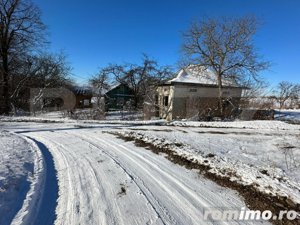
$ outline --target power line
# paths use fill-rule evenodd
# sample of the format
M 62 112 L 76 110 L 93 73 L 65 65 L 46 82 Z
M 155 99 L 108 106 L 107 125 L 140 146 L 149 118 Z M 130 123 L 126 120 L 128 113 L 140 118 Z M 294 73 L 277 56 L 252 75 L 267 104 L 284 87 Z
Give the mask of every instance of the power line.
M 72 73 L 71 72 L 71 76 L 79 78 L 82 80 L 87 81 L 89 81 L 89 78 L 80 76 L 76 74 Z

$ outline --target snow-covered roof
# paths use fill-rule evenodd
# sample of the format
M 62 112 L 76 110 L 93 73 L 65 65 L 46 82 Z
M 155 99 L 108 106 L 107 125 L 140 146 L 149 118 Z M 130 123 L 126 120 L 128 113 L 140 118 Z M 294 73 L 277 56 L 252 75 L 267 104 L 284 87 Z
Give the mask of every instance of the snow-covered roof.
M 121 85 L 121 83 L 117 82 L 111 86 L 106 90 L 105 94 L 114 89 Z
M 74 93 L 78 95 L 91 95 L 92 92 L 92 88 L 88 86 L 75 86 L 73 89 Z
M 102 89 L 95 87 L 94 86 L 93 91 L 94 93 L 103 95 L 107 94 L 107 93 L 120 85 L 120 83 L 116 83 L 112 85 L 107 87 L 108 88 L 102 88 Z
M 217 80 L 217 76 L 210 70 L 202 66 L 191 65 L 183 69 L 181 69 L 176 77 L 166 82 L 167 84 L 178 83 L 185 83 L 194 84 L 209 85 L 209 86 L 218 84 Z M 238 87 L 238 86 L 235 81 L 228 79 L 224 79 L 223 77 L 222 81 L 222 85 L 227 86 Z
M 102 89 L 100 94 L 102 95 L 106 95 L 106 94 L 114 89 L 119 87 L 119 86 L 124 84 L 117 82 L 113 84 L 107 88 L 104 88 Z M 93 92 L 94 90 L 94 94 L 95 93 L 99 94 L 99 90 L 98 88 L 94 88 Z

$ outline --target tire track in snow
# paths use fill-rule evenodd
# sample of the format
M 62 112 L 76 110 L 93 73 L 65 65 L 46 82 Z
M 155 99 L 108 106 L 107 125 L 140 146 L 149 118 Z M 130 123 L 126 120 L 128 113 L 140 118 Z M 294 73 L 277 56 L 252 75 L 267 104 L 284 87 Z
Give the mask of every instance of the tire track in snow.
M 78 149 L 74 148 L 74 144 L 70 144 L 64 143 L 64 140 L 74 140 L 74 136 L 66 133 L 62 134 L 57 132 L 45 132 L 41 134 L 35 134 L 32 136 L 38 136 L 40 141 L 47 143 L 50 147 L 56 158 L 63 158 L 63 163 L 59 166 L 61 167 L 60 172 L 64 172 L 65 177 L 60 179 L 63 191 L 60 196 L 59 203 L 63 202 L 65 208 L 67 204 L 67 209 L 65 213 L 61 210 L 57 210 L 60 215 L 56 224 L 127 224 L 123 221 L 124 215 L 123 217 L 119 211 L 118 204 L 114 198 L 110 195 L 106 196 L 106 193 L 115 188 L 109 185 L 111 178 L 103 171 L 99 171 L 100 167 L 95 167 L 95 161 L 87 155 L 89 149 L 86 142 L 79 141 L 86 151 L 81 153 L 77 151 Z M 76 211 L 75 200 L 78 201 L 73 197 L 76 196 L 87 201 L 81 203 L 84 205 L 89 205 L 90 209 L 90 216 L 82 215 L 82 218 Z M 88 178 L 89 183 L 85 187 L 78 184 L 84 179 L 85 174 Z M 151 219 L 147 223 L 152 225 L 153 220 L 155 224 L 162 224 L 156 219 Z M 145 223 L 147 222 L 140 222 L 141 219 L 137 218 L 137 222 L 130 224 L 138 224 Z M 147 206 L 144 214 L 150 218 L 151 216 L 147 212 Z M 108 206 L 106 208 L 100 206 L 104 204 Z M 90 202 L 86 199 L 92 199 L 94 202 Z M 82 174 L 81 178 L 80 176 L 75 174 Z M 111 160 L 110 158 L 106 156 L 107 159 Z M 99 154 L 99 149 L 96 150 Z M 99 175 L 99 174 L 101 174 L 101 180 Z
M 45 182 L 43 186 L 44 188 L 38 208 L 35 212 L 35 216 L 34 221 L 30 221 L 31 224 L 37 224 L 52 225 L 57 217 L 55 212 L 57 204 L 58 194 L 58 183 L 56 175 L 57 173 L 54 164 L 53 158 L 47 147 L 42 143 L 30 137 L 25 136 L 34 142 L 38 147 L 43 155 L 45 168 Z
M 105 222 L 102 224 L 117 224 L 124 225 L 118 209 L 117 204 L 106 196 L 104 192 L 104 188 L 101 184 L 97 175 L 96 176 L 96 171 L 89 159 L 84 154 L 79 157 L 86 160 L 81 160 L 81 162 L 89 166 L 83 165 L 81 167 L 85 173 L 89 173 L 93 179 L 89 179 L 92 182 L 93 192 L 91 195 L 92 198 L 96 193 L 94 192 L 98 192 L 97 196 L 105 196 L 105 201 L 104 201 L 107 205 L 106 213 L 106 217 L 99 215 L 98 219 L 94 219 L 93 225 L 99 221 Z M 80 203 L 74 204 L 72 200 L 77 195 L 78 191 L 75 194 L 75 188 L 80 188 L 82 192 L 87 191 L 82 188 L 86 185 L 80 185 L 81 187 L 74 187 L 74 183 L 70 182 L 72 180 L 71 177 L 75 175 L 68 173 L 69 181 L 69 186 L 68 190 L 71 190 L 71 197 L 68 198 L 68 209 L 72 209 L 72 212 L 67 213 L 72 217 L 66 221 L 70 221 L 70 224 L 77 224 L 78 218 L 76 218 L 79 212 L 79 207 Z M 76 163 L 78 155 L 74 155 L 74 152 L 71 151 L 62 144 L 58 142 L 52 140 L 51 142 L 58 146 L 62 152 L 68 153 L 68 156 L 72 156 L 74 162 Z M 108 216 L 113 213 L 119 216 Z M 78 178 L 77 181 L 81 181 L 84 179 Z M 100 213 L 96 212 L 95 215 Z M 86 195 L 87 198 L 90 195 Z
M 146 170 L 142 164 L 138 163 L 138 161 L 131 157 L 132 155 L 149 165 L 152 169 L 157 168 L 157 165 L 143 157 L 142 157 L 134 151 L 120 144 L 116 144 L 115 142 L 109 141 L 111 139 L 107 138 L 105 140 L 101 139 L 97 136 L 93 136 L 91 137 L 75 135 L 76 136 L 84 141 L 86 141 L 94 146 L 99 149 L 101 147 L 98 145 L 93 143 L 96 139 L 98 143 L 101 142 L 105 145 L 109 146 L 119 153 L 128 158 L 134 164 L 138 165 L 140 169 L 144 171 L 147 175 L 153 179 L 154 182 L 171 195 L 173 200 L 176 201 L 176 205 L 181 205 L 183 204 L 191 210 L 190 217 L 194 217 L 194 221 L 199 221 L 200 216 L 204 216 L 199 214 L 201 210 L 195 206 L 192 206 L 189 200 L 193 199 L 197 201 L 197 206 L 201 205 L 202 207 L 207 208 L 211 207 L 211 203 L 201 198 L 193 191 L 188 187 L 173 176 L 167 173 L 160 168 L 158 168 L 159 173 L 165 177 L 166 179 L 161 180 L 152 175 L 153 171 Z M 163 217 L 159 211 L 162 210 L 162 213 L 168 216 L 168 217 L 165 223 L 170 224 L 180 224 L 176 219 L 171 216 L 166 207 L 162 206 L 159 200 L 155 198 L 153 193 L 149 189 L 142 179 L 127 169 L 125 167 L 116 157 L 106 151 L 105 153 L 110 157 L 132 177 L 133 180 L 135 176 L 142 184 L 142 185 L 135 181 L 136 184 L 142 189 L 147 189 L 147 192 L 151 194 L 156 201 L 152 204 L 156 212 L 162 217 Z M 176 186 L 176 190 L 180 198 L 177 197 L 178 195 L 172 194 L 175 190 L 173 184 L 171 189 L 168 187 L 171 181 Z M 232 224 L 225 221 L 221 221 L 219 222 L 214 222 L 214 224 Z M 121 148 L 127 152 L 125 154 L 122 150 L 118 149 Z M 186 200 L 187 194 L 191 197 Z M 160 210 L 156 210 L 158 204 Z M 152 199 L 147 197 L 148 201 Z M 144 194 L 148 194 L 145 191 Z
M 123 169 L 137 186 L 140 190 L 151 206 L 156 213 L 158 217 L 162 220 L 163 224 L 178 224 L 178 223 L 170 214 L 166 208 L 166 207 L 162 206 L 160 202 L 159 201 L 145 184 L 143 180 L 139 177 L 135 175 L 124 167 L 113 155 L 105 151 L 103 151 L 106 155 L 110 157 L 119 167 Z M 96 145 L 92 143 L 86 139 L 80 138 L 84 140 L 95 147 L 97 149 L 101 149 Z M 102 140 L 99 141 L 101 141 L 105 144 L 110 146 L 111 147 L 115 148 L 115 147 Z M 152 175 L 148 173 L 151 177 L 155 179 Z M 138 180 L 139 182 L 136 181 Z M 138 183 L 140 182 L 141 184 Z
M 67 197 L 75 195 L 72 193 L 75 193 L 74 192 L 71 181 L 71 174 L 70 167 L 68 167 L 68 163 L 73 160 L 71 159 L 66 157 L 66 156 L 62 151 L 59 155 L 60 160 L 66 167 L 67 168 L 63 168 L 59 167 L 58 173 L 65 170 L 64 179 L 59 179 L 59 189 L 58 193 L 59 193 L 58 201 L 62 202 L 63 201 L 64 202 L 64 206 L 67 210 L 67 211 L 63 213 L 59 213 L 59 214 L 56 219 L 56 221 L 60 220 L 60 218 L 65 218 L 61 221 L 65 220 L 70 221 L 75 221 L 74 217 L 73 219 L 68 218 L 68 209 L 73 208 L 73 200 L 72 202 L 70 198 Z M 36 137 L 35 136 L 35 135 L 26 134 L 27 137 L 35 140 L 39 140 L 40 143 L 49 143 L 46 138 Z M 54 150 L 53 145 L 47 145 L 48 149 L 52 150 L 51 152 L 54 158 L 57 158 L 58 156 L 56 151 L 53 151 Z M 65 197 L 64 199 L 60 199 L 62 195 L 62 186 L 64 189 L 68 189 L 67 195 L 65 192 Z M 61 224 L 68 224 L 63 222 L 62 222 Z M 58 209 L 56 209 L 57 213 L 58 215 Z
M 201 223 L 210 224 L 240 224 L 234 220 L 229 223 L 213 221 L 203 221 L 202 208 L 217 205 L 231 205 L 229 201 L 224 201 L 219 193 L 213 193 L 206 189 L 212 185 L 198 188 L 202 193 L 194 191 L 205 181 L 197 180 L 190 175 L 186 179 L 182 179 L 185 169 L 171 163 L 165 159 L 150 152 L 139 149 L 131 143 L 127 144 L 111 135 L 92 132 L 88 130 L 82 131 L 75 130 L 71 131 L 45 132 L 27 133 L 45 144 L 52 153 L 58 169 L 60 191 L 58 217 L 56 224 L 156 224 L 197 224 Z M 120 188 L 119 182 L 125 178 L 129 178 L 133 185 L 128 190 L 128 197 L 135 201 L 135 208 L 139 214 L 145 217 L 142 222 L 137 220 L 129 213 L 122 208 L 122 202 L 125 197 L 116 197 L 116 188 Z M 105 159 L 103 163 L 97 164 L 98 155 Z M 138 190 L 141 197 L 135 196 L 136 192 L 131 190 Z M 241 224 L 254 224 L 243 221 Z M 108 167 L 115 174 L 109 172 Z M 149 222 L 144 221 L 149 218 Z
M 94 147 L 98 150 L 100 150 L 115 162 L 115 164 L 119 166 L 129 177 L 139 189 L 150 205 L 155 212 L 157 216 L 162 222 L 164 225 L 169 224 L 177 224 L 176 220 L 170 215 L 165 207 L 161 206 L 161 205 L 158 200 L 154 197 L 153 193 L 149 190 L 141 179 L 135 175 L 134 175 L 130 172 L 123 166 L 121 164 L 118 160 L 109 153 L 100 148 L 96 145 L 86 139 L 83 139 L 82 137 L 78 137 L 80 138 L 84 141 L 85 141 Z M 167 215 L 168 219 L 162 218 L 162 217 L 159 211 L 160 211 L 163 210 L 165 215 Z M 142 185 L 140 184 L 136 181 L 137 179 L 141 181 Z M 155 203 L 151 203 L 154 201 L 150 199 L 155 199 Z M 161 210 L 157 209 L 157 204 Z

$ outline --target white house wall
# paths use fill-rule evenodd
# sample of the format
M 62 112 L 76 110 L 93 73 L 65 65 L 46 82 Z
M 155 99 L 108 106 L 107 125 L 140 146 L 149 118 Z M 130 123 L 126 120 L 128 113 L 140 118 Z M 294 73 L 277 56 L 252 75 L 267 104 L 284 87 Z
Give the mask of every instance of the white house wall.
M 162 86 L 158 88 L 158 94 L 159 114 L 161 118 L 165 118 L 169 120 L 176 119 L 180 119 L 185 118 L 190 115 L 192 111 L 189 107 L 191 107 L 187 104 L 187 100 L 203 98 L 206 102 L 208 98 L 212 98 L 212 102 L 216 102 L 219 95 L 219 91 L 218 88 L 212 87 L 205 87 L 197 85 L 177 84 L 171 85 Z M 242 92 L 242 88 L 223 88 L 223 97 L 240 98 Z M 165 106 L 164 101 L 164 96 L 168 96 L 168 106 Z M 195 109 L 195 113 L 199 111 L 199 109 Z
M 206 87 L 193 86 L 181 85 L 174 85 L 175 89 L 174 96 L 176 98 L 181 98 L 200 97 L 204 98 L 209 97 L 216 98 L 219 96 L 219 92 L 218 88 Z M 223 97 L 241 97 L 242 88 L 224 88 L 222 89 L 223 93 Z

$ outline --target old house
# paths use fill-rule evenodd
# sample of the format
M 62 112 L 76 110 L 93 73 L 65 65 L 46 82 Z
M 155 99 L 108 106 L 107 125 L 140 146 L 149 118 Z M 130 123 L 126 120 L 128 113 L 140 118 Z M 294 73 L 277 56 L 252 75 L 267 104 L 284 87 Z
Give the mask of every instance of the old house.
M 100 95 L 104 96 L 106 108 L 108 111 L 122 110 L 127 106 L 129 107 L 132 101 L 133 101 L 134 95 L 133 91 L 128 85 L 124 84 L 116 84 L 109 89 L 107 90 L 103 90 L 103 93 Z
M 202 67 L 192 65 L 180 70 L 178 74 L 174 79 L 170 80 L 159 86 L 157 90 L 158 94 L 157 99 L 157 103 L 159 106 L 159 117 L 171 120 L 176 119 L 191 118 L 200 119 L 212 116 L 218 116 L 213 114 L 218 105 L 218 100 L 219 92 L 215 74 L 211 71 Z M 237 107 L 243 90 L 245 88 L 238 86 L 234 81 L 224 78 L 222 91 L 223 93 L 225 108 L 230 111 Z
M 92 107 L 92 105 L 91 100 L 93 96 L 92 89 L 88 87 L 74 87 L 73 90 L 73 92 L 76 98 L 76 103 L 75 108 L 88 108 Z

